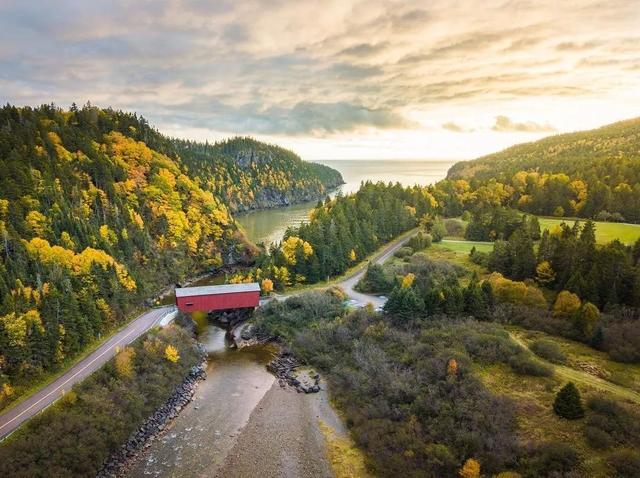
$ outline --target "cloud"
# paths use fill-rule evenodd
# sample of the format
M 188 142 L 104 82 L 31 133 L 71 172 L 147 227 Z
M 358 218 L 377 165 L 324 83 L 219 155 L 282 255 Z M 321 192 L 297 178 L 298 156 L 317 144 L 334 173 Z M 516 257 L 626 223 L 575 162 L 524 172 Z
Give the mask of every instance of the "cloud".
M 371 43 L 361 43 L 354 45 L 348 47 L 339 52 L 340 55 L 350 56 L 359 58 L 372 56 L 379 52 L 384 50 L 388 46 L 388 42 L 384 42 L 382 43 L 373 44 Z
M 541 124 L 529 121 L 527 122 L 515 122 L 506 116 L 500 115 L 495 118 L 495 123 L 491 129 L 498 132 L 526 132 L 530 133 L 549 132 L 557 132 L 556 128 L 549 124 Z
M 488 131 L 480 122 L 458 125 L 448 119 L 481 117 L 499 110 L 529 115 L 533 104 L 539 112 L 597 98 L 610 102 L 612 112 L 626 108 L 630 94 L 640 88 L 637 72 L 637 2 L 613 1 L 605 5 L 597 0 L 583 0 L 579 9 L 569 2 L 514 0 L 487 0 L 480 10 L 474 0 L 447 0 L 392 2 L 384 0 L 271 0 L 267 9 L 261 0 L 159 0 L 151 2 L 57 0 L 55 9 L 46 10 L 23 0 L 0 1 L 0 102 L 22 104 L 86 102 L 138 111 L 160 127 L 179 124 L 237 133 L 304 136 L 331 135 L 360 130 L 420 129 L 412 119 L 440 125 L 448 131 Z M 496 121 L 495 131 L 553 131 L 551 127 L 532 115 L 529 122 Z M 570 129 L 571 124 L 554 119 L 554 123 Z
M 171 112 L 164 119 L 169 122 L 177 122 L 197 127 L 206 127 L 219 131 L 234 133 L 302 135 L 321 135 L 358 130 L 362 128 L 398 129 L 416 126 L 413 123 L 394 111 L 382 109 L 373 109 L 345 102 L 329 103 L 299 102 L 289 107 L 275 106 L 264 108 L 259 104 L 230 105 L 224 103 L 213 97 L 208 101 L 191 104 L 181 104 L 173 106 Z
M 454 122 L 449 121 L 442 124 L 441 126 L 443 129 L 458 133 L 466 133 L 475 131 L 475 129 L 466 127 Z

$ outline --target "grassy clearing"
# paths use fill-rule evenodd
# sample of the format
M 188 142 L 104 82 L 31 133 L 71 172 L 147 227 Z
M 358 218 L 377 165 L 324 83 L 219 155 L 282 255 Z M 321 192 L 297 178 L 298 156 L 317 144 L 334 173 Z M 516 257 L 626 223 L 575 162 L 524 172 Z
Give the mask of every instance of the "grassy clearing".
M 534 333 L 513 327 L 507 327 L 511 335 L 517 342 L 526 345 L 539 337 L 560 342 L 569 359 L 569 366 L 561 366 L 553 365 L 555 374 L 550 377 L 538 377 L 517 375 L 506 364 L 482 365 L 475 365 L 475 372 L 487 387 L 494 393 L 508 396 L 515 401 L 518 428 L 517 433 L 518 438 L 523 441 L 543 442 L 552 440 L 571 444 L 582 457 L 581 476 L 600 478 L 611 476 L 611 471 L 606 463 L 607 451 L 597 450 L 589 446 L 585 437 L 586 419 L 574 420 L 567 420 L 557 417 L 552 410 L 552 405 L 558 390 L 569 381 L 575 382 L 585 401 L 592 395 L 603 394 L 611 398 L 626 399 L 630 406 L 637 407 L 640 402 L 640 394 L 629 389 L 612 383 L 578 369 L 572 368 L 572 361 L 579 360 L 575 357 L 583 357 L 585 352 L 580 344 L 539 333 Z M 589 358 L 602 359 L 597 351 L 593 351 Z
M 480 245 L 485 248 L 488 246 L 493 247 L 493 243 L 484 243 L 469 241 L 462 241 L 465 243 L 460 247 L 458 242 L 453 242 L 445 240 L 441 242 L 432 244 L 432 246 L 424 250 L 431 259 L 450 262 L 464 268 L 468 273 L 461 280 L 462 285 L 466 285 L 468 279 L 470 279 L 474 271 L 481 279 L 489 275 L 488 270 L 481 266 L 472 262 L 469 258 L 469 252 L 474 245 Z M 476 246 L 478 250 L 486 250 Z M 456 244 L 453 248 L 449 246 Z
M 490 253 L 493 250 L 494 244 L 493 242 L 487 242 L 471 241 L 456 239 L 449 239 L 447 238 L 438 243 L 433 243 L 433 246 L 441 248 L 445 248 L 460 254 L 464 254 L 468 255 L 474 246 L 477 251 Z
M 332 428 L 319 419 L 319 427 L 324 436 L 327 448 L 327 455 L 336 478 L 366 478 L 371 476 L 367 471 L 363 453 L 347 438 L 338 436 Z
M 583 463 L 580 476 L 587 476 L 595 478 L 602 478 L 610 476 L 608 468 L 604 461 L 606 454 L 592 449 L 586 442 L 584 420 L 567 420 L 557 417 L 552 410 L 552 406 L 556 392 L 566 382 L 557 375 L 549 378 L 517 375 L 505 363 L 486 366 L 478 366 L 475 371 L 482 381 L 493 393 L 505 395 L 514 400 L 516 407 L 517 424 L 518 428 L 517 433 L 518 438 L 524 442 L 537 442 L 556 441 L 568 443 L 583 457 Z M 584 399 L 588 395 L 582 386 L 578 385 Z
M 598 243 L 607 243 L 617 239 L 626 244 L 633 244 L 636 240 L 640 238 L 640 224 L 634 224 L 622 223 L 600 222 L 596 221 L 596 239 Z M 576 220 L 572 218 L 561 218 L 539 217 L 540 226 L 542 230 L 549 229 L 559 225 L 563 222 L 572 225 Z M 584 222 L 582 219 L 580 222 Z
M 569 379 L 577 381 L 581 376 L 584 382 L 591 376 L 590 385 L 610 392 L 640 404 L 640 364 L 624 364 L 610 360 L 606 353 L 598 351 L 584 344 L 537 331 L 532 331 L 510 326 L 508 331 L 524 345 L 528 346 L 535 340 L 543 339 L 555 343 L 560 347 L 567 358 L 567 367 L 558 367 L 558 373 L 563 375 Z

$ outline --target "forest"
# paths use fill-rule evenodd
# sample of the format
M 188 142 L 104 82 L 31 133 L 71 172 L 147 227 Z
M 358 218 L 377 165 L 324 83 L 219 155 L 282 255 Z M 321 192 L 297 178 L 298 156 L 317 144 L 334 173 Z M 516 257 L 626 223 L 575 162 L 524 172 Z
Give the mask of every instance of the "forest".
M 370 254 L 402 233 L 416 226 L 423 217 L 434 211 L 435 201 L 427 191 L 419 187 L 404 187 L 399 184 L 389 184 L 365 182 L 356 193 L 346 196 L 339 195 L 333 200 L 320 201 L 311 214 L 310 220 L 295 228 L 288 228 L 281 243 L 273 245 L 256 259 L 255 268 L 247 273 L 241 273 L 231 278 L 232 282 L 250 282 L 254 280 L 263 282 L 263 290 L 279 289 L 296 284 L 313 284 L 343 274 Z
M 447 206 L 446 216 L 461 215 L 461 207 L 472 209 L 479 205 L 492 206 L 508 206 L 533 214 L 562 217 L 577 217 L 620 222 L 640 223 L 640 119 L 636 118 L 608 125 L 595 130 L 552 136 L 536 142 L 521 144 L 475 160 L 456 163 L 449 171 L 446 179 L 436 187 L 453 201 Z
M 307 199 L 325 198 L 327 189 L 342 182 L 339 173 L 323 166 L 306 163 L 289 151 L 242 137 L 213 145 L 184 142 L 161 136 L 142 116 L 88 105 L 65 110 L 47 104 L 38 108 L 6 106 L 0 109 L 0 254 L 0 409 L 19 396 L 29 385 L 47 373 L 58 369 L 98 339 L 116 328 L 158 291 L 195 273 L 216 270 L 225 265 L 252 262 L 257 250 L 238 229 L 230 213 L 243 208 L 269 207 Z

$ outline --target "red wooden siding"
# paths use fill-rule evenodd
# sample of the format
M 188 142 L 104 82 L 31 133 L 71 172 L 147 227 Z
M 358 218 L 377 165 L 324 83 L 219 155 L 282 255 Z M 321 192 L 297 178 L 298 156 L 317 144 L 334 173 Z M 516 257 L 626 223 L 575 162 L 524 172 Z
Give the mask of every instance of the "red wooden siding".
M 220 310 L 240 308 L 257 307 L 259 304 L 260 291 L 249 291 L 247 292 L 238 292 L 177 297 L 176 300 L 179 310 L 186 312 L 202 311 L 207 312 L 216 310 Z

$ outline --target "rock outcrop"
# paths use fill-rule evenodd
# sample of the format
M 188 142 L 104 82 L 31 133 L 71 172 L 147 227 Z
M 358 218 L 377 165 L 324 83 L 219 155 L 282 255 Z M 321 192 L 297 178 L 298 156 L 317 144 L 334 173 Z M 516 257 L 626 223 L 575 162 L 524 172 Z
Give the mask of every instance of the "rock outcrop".
M 301 364 L 290 351 L 285 350 L 281 350 L 277 356 L 267 365 L 267 369 L 277 377 L 281 387 L 288 385 L 292 387 L 297 391 L 303 393 L 316 393 L 320 391 L 320 378 L 319 374 L 305 370 L 298 370 Z

